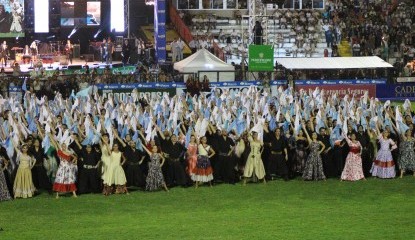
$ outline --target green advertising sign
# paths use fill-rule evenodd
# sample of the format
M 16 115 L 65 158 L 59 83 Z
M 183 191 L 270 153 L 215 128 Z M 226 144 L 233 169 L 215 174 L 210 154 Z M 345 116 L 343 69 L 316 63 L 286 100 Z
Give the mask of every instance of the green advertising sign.
M 249 71 L 253 72 L 262 71 L 273 71 L 274 69 L 274 47 L 271 45 L 249 45 Z

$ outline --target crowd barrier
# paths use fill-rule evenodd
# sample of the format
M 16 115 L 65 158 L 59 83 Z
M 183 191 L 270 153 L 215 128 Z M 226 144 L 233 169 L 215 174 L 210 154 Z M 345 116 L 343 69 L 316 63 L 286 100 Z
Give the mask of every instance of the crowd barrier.
M 415 99 L 415 83 L 395 84 L 386 84 L 386 79 L 368 79 L 366 80 L 299 80 L 295 82 L 295 87 L 297 91 L 302 89 L 308 91 L 313 90 L 317 87 L 324 89 L 327 95 L 331 95 L 335 94 L 340 97 L 353 94 L 357 97 L 362 97 L 367 90 L 370 97 L 376 97 L 382 100 L 396 100 Z M 110 94 L 117 95 L 121 99 L 125 99 L 132 94 L 133 89 L 137 89 L 141 97 L 145 94 L 152 96 L 162 96 L 165 92 L 170 96 L 179 95 L 186 92 L 186 84 L 177 82 L 169 82 L 165 83 L 143 83 L 121 84 L 97 84 L 98 93 L 106 97 Z M 232 92 L 241 91 L 247 91 L 251 85 L 263 88 L 263 82 L 259 81 L 231 81 L 227 82 L 211 82 L 209 87 L 221 90 L 227 89 Z M 275 80 L 269 82 L 272 94 L 275 94 L 278 90 L 279 86 L 287 86 L 287 80 Z M 12 96 L 21 96 L 22 91 L 20 86 L 9 87 L 9 91 Z

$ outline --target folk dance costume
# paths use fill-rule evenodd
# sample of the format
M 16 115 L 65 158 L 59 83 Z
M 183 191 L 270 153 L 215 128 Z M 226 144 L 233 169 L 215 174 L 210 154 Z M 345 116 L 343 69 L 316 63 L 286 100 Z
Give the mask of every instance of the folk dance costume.
M 116 193 L 126 193 L 128 192 L 126 188 L 126 180 L 125 173 L 121 165 L 122 152 L 115 152 L 113 151 L 110 156 L 110 163 L 105 171 L 106 171 L 104 179 L 104 183 L 105 185 L 110 187 L 114 185 L 116 186 Z
M 145 177 L 140 167 L 142 156 L 138 150 L 135 147 L 127 146 L 124 153 L 126 160 L 125 172 L 127 180 L 127 186 L 132 186 L 144 188 L 145 186 Z
M 82 167 L 80 170 L 78 183 L 79 187 L 78 193 L 82 194 L 89 193 L 99 193 L 101 190 L 100 170 L 98 169 L 100 160 L 100 155 L 96 151 L 92 149 L 89 151 L 84 149 L 81 155 L 80 162 L 82 163 Z
M 158 153 L 150 155 L 150 158 L 148 174 L 146 178 L 146 191 L 155 191 L 160 189 L 165 183 L 160 164 L 161 157 Z
M 349 146 L 349 152 L 347 156 L 345 166 L 343 171 L 341 175 L 341 180 L 352 181 L 360 180 L 365 178 L 363 172 L 362 164 L 361 151 L 361 145 L 359 141 L 354 142 L 349 139 L 346 136 L 345 138 Z
M 216 174 L 219 179 L 226 183 L 234 184 L 235 182 L 235 169 L 234 169 L 236 165 L 235 160 L 229 153 L 231 152 L 231 149 L 235 144 L 232 139 L 231 139 L 227 136 L 219 136 L 213 141 L 217 141 L 217 145 L 218 147 L 217 151 L 218 155 L 217 162 L 215 168 Z
M 271 140 L 270 152 L 268 164 L 269 162 L 269 164 L 267 176 L 271 178 L 272 177 L 280 176 L 286 180 L 288 180 L 288 167 L 285 159 L 285 155 L 287 150 L 287 145 L 284 139 L 280 136 L 278 137 L 273 134 Z
M 201 144 L 199 144 L 198 149 L 198 154 L 196 166 L 193 170 L 192 174 L 191 175 L 191 179 L 196 182 L 209 182 L 213 180 L 213 172 L 209 158 L 209 153 L 210 147 L 208 144 L 206 147 Z
M 44 163 L 44 159 L 46 159 L 46 154 L 45 156 L 44 151 L 41 147 L 37 147 L 33 146 L 29 151 L 32 156 L 33 156 L 35 160 L 35 164 L 32 169 L 31 171 L 32 171 L 33 182 L 36 188 L 38 189 L 51 190 L 51 184 L 47 175 L 46 168 L 45 170 Z
M 415 153 L 414 149 L 415 139 L 411 138 L 413 139 L 408 139 L 404 140 L 400 143 L 399 150 L 398 166 L 401 171 L 415 171 Z
M 109 148 L 107 145 L 103 145 L 101 148 L 101 152 L 102 172 L 102 178 L 104 186 L 103 190 L 103 194 L 106 195 L 111 194 L 112 192 L 112 184 L 111 180 L 109 176 L 111 173 L 110 169 L 112 164 Z
M 8 188 L 5 176 L 3 170 L 5 163 L 6 162 L 2 159 L 0 159 L 0 202 L 3 201 L 11 200 L 11 196 Z
M 261 157 L 261 153 L 262 143 L 257 141 L 253 141 L 252 137 L 249 138 L 250 146 L 251 150 L 249 155 L 248 156 L 246 164 L 244 170 L 244 176 L 245 178 L 249 178 L 253 176 L 253 173 L 257 179 L 264 179 L 265 175 L 265 171 L 263 163 Z
M 189 143 L 189 145 L 186 154 L 187 152 L 187 171 L 189 175 L 192 175 L 197 163 L 198 158 L 197 154 L 198 150 L 198 146 L 197 144 Z
M 15 199 L 16 198 L 29 198 L 33 196 L 36 190 L 36 189 L 33 183 L 32 176 L 31 168 L 32 168 L 34 164 L 34 160 L 31 156 L 27 155 L 23 155 L 23 154 L 19 152 L 17 157 L 19 164 L 15 179 L 13 189 Z
M 163 151 L 169 155 L 166 159 L 166 181 L 168 186 L 186 186 L 187 184 L 188 177 L 186 174 L 183 159 L 184 152 L 186 151 L 183 145 L 178 142 L 173 143 L 171 140 L 167 142 L 167 146 L 163 147 Z
M 304 169 L 307 158 L 307 154 L 306 150 L 307 146 L 307 140 L 305 139 L 297 139 L 296 142 L 293 163 L 293 171 L 296 173 L 300 173 L 302 174 Z
M 72 156 L 65 153 L 61 150 L 58 150 L 57 154 L 60 160 L 60 162 L 56 175 L 55 181 L 53 185 L 53 191 L 60 193 L 62 193 L 73 192 L 77 190 L 76 183 L 75 185 L 77 173 L 77 166 L 73 161 Z
M 395 163 L 392 156 L 391 150 L 393 150 L 397 148 L 397 147 L 394 141 L 390 139 L 391 138 L 385 139 L 381 134 L 378 138 L 380 144 L 380 148 L 378 152 L 377 151 L 376 159 L 373 164 L 371 170 L 372 176 L 380 178 L 394 178 L 396 175 L 395 167 Z
M 310 147 L 310 153 L 307 159 L 303 174 L 303 179 L 306 180 L 322 180 L 326 179 L 323 169 L 323 165 L 321 157 L 319 153 L 320 147 L 320 143 L 316 142 L 311 142 Z

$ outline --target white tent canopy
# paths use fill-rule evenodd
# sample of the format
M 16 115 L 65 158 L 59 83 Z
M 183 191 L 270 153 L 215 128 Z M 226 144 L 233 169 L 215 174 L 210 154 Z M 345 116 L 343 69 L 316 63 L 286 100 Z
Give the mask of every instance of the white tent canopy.
M 376 56 L 371 56 L 367 57 L 337 57 L 327 58 L 329 57 L 321 58 L 276 58 L 277 63 L 282 65 L 284 68 L 292 70 L 299 69 L 350 69 L 373 68 L 388 68 L 393 67 L 392 65 L 380 58 Z
M 180 72 L 187 73 L 196 73 L 202 71 L 200 74 L 201 81 L 206 74 L 211 82 L 216 82 L 218 77 L 216 72 L 202 72 L 205 71 L 233 71 L 235 70 L 234 66 L 226 63 L 205 49 L 200 49 L 195 53 L 179 62 L 174 63 L 174 69 Z M 218 81 L 233 81 L 235 78 L 235 72 L 220 72 Z

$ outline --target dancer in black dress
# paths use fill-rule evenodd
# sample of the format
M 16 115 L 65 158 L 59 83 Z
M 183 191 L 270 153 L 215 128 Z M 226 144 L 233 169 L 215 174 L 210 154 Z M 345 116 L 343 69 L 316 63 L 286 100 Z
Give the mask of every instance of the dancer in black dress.
M 217 151 L 215 150 L 218 155 L 216 166 L 214 170 L 218 173 L 213 177 L 219 179 L 226 183 L 235 184 L 235 168 L 236 164 L 235 159 L 232 155 L 232 152 L 234 148 L 235 144 L 232 139 L 229 138 L 227 131 L 223 129 L 221 132 L 221 136 L 217 136 L 216 140 L 217 142 Z
M 296 143 L 294 156 L 293 163 L 293 173 L 296 174 L 300 174 L 302 175 L 305 165 L 307 158 L 307 151 L 306 151 L 308 147 L 307 140 L 304 136 L 304 134 L 303 130 L 299 130 L 298 134 L 296 137 Z
M 288 168 L 287 164 L 288 158 L 288 152 L 287 145 L 286 141 L 282 138 L 281 133 L 281 131 L 278 127 L 275 131 L 275 133 L 271 138 L 270 147 L 269 164 L 267 176 L 272 179 L 273 178 L 277 176 L 281 176 L 284 180 L 288 181 Z
M 178 141 L 176 135 L 172 135 L 170 141 L 167 142 L 166 146 L 162 146 L 163 152 L 167 154 L 166 158 L 167 162 L 166 181 L 168 186 L 187 186 L 188 182 L 188 177 L 185 170 L 186 168 L 186 164 L 184 158 L 184 154 L 186 151 L 185 147 L 180 143 Z
M 323 167 L 325 175 L 325 176 L 334 178 L 339 177 L 342 171 L 344 164 L 344 162 L 342 165 L 342 157 L 340 158 L 333 159 L 333 152 L 332 147 L 330 141 L 330 137 L 327 133 L 326 128 L 323 127 L 319 129 L 318 140 L 319 141 L 324 144 L 324 149 L 326 149 L 322 152 L 321 157 L 323 160 Z M 310 135 L 309 131 L 308 134 Z
M 100 177 L 99 164 L 101 157 L 99 153 L 90 145 L 87 145 L 82 151 L 80 161 L 82 164 L 82 168 L 80 169 L 79 180 L 79 188 L 78 190 L 80 194 L 89 193 L 101 193 L 101 182 Z
M 46 170 L 44 166 L 44 162 L 46 158 L 46 155 L 43 148 L 40 146 L 40 142 L 37 138 L 36 140 L 35 138 L 33 146 L 30 148 L 29 153 L 34 157 L 36 162 L 35 163 L 34 167 L 31 169 L 32 173 L 33 182 L 36 188 L 36 189 L 51 190 L 52 185 L 51 184 L 47 175 L 47 174 Z
M 362 149 L 362 154 L 361 156 L 362 160 L 362 164 L 363 170 L 365 177 L 367 177 L 371 176 L 370 171 L 372 166 L 373 160 L 373 155 L 371 158 L 370 153 L 370 139 L 368 133 L 364 130 L 363 126 L 359 125 L 358 128 L 358 132 L 356 133 L 356 137 L 359 142 L 360 142 Z
M 124 155 L 126 159 L 125 171 L 127 180 L 127 186 L 133 186 L 143 188 L 145 187 L 145 177 L 141 169 L 140 165 L 143 163 L 145 156 L 140 153 L 136 148 L 136 143 L 132 140 L 131 139 L 128 143 L 128 147 L 124 142 L 121 142 L 125 148 Z

